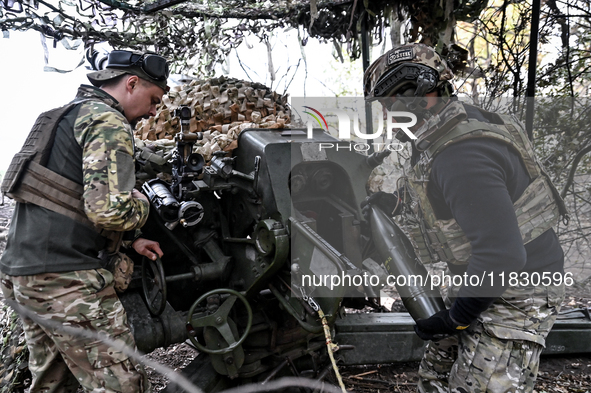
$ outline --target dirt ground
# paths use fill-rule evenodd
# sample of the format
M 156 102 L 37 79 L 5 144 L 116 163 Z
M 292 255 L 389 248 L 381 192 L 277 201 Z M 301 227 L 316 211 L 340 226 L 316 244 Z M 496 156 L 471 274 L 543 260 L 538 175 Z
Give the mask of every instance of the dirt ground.
M 377 365 L 340 367 L 339 369 L 347 390 L 363 393 L 405 393 L 416 392 L 419 362 L 409 362 L 408 363 Z M 562 357 L 546 356 L 542 357 L 537 381 L 534 393 L 550 393 L 591 392 L 591 355 Z M 160 362 L 178 371 L 187 365 L 198 355 L 197 351 L 185 343 L 172 345 L 168 348 L 161 348 L 147 355 L 150 359 Z M 148 368 L 148 373 L 151 383 L 157 391 L 167 386 L 168 380 L 157 373 L 152 369 Z M 327 379 L 337 386 L 336 378 L 332 376 Z
M 347 390 L 364 393 L 405 393 L 416 392 L 419 362 L 407 362 L 409 363 L 340 367 L 339 369 Z M 562 357 L 548 356 L 542 357 L 534 393 L 550 393 L 591 392 L 591 355 Z M 185 343 L 173 345 L 168 348 L 161 348 L 147 355 L 151 359 L 167 365 L 177 371 L 188 365 L 193 358 L 198 355 L 197 351 Z M 148 367 L 149 378 L 156 391 L 165 387 L 169 381 Z M 334 375 L 329 377 L 328 381 L 338 386 Z
M 416 392 L 418 363 L 413 363 L 372 366 L 363 366 L 343 368 L 342 372 L 347 389 L 353 389 L 357 392 L 385 393 L 390 392 Z M 574 356 L 572 357 L 542 357 L 539 373 L 534 392 L 541 393 L 591 392 L 591 356 Z
M 413 363 L 347 367 L 340 368 L 344 381 L 348 390 L 353 389 L 358 392 L 384 393 L 389 392 L 416 392 L 418 363 Z M 539 393 L 591 392 L 591 355 L 583 356 L 557 357 L 542 357 L 538 379 L 534 392 Z M 162 363 L 174 369 L 179 370 L 186 366 L 197 355 L 197 351 L 185 343 L 159 349 L 147 355 L 151 359 Z M 11 203 L 9 202 L 0 208 L 0 255 L 4 249 L 7 231 L 12 213 Z M 589 296 L 581 297 L 577 295 L 577 291 L 573 289 L 565 301 L 565 307 L 591 307 L 591 301 Z M 150 379 L 156 391 L 165 387 L 168 381 L 153 370 L 148 369 Z

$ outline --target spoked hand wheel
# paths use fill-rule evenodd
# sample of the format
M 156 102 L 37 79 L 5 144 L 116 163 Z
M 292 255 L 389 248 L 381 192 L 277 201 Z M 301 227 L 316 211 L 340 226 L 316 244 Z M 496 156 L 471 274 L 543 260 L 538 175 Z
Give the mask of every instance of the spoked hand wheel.
M 241 294 L 235 290 L 220 288 L 208 292 L 201 296 L 192 306 L 189 310 L 187 324 L 193 329 L 197 327 L 211 327 L 216 329 L 227 343 L 228 347 L 217 349 L 212 349 L 204 347 L 193 335 L 189 335 L 189 338 L 193 344 L 199 351 L 210 354 L 225 354 L 230 352 L 242 344 L 248 335 L 252 325 L 253 313 L 247 299 Z M 239 338 L 236 338 L 228 322 L 228 315 L 237 298 L 241 300 L 247 310 L 248 320 L 244 332 Z M 224 294 L 225 292 L 230 294 L 213 314 L 193 318 L 193 314 L 198 305 L 210 296 L 217 294 Z
M 167 301 L 167 287 L 162 262 L 159 257 L 155 260 L 151 260 L 146 257 L 144 257 L 142 261 L 142 288 L 145 302 L 151 314 L 158 317 L 165 309 Z

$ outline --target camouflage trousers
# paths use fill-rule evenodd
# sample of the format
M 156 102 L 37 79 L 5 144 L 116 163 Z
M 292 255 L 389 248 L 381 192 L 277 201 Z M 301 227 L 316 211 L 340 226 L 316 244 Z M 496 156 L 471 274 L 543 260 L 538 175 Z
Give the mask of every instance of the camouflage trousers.
M 532 392 L 538 372 L 539 358 L 545 344 L 545 339 L 555 321 L 564 297 L 564 285 L 545 287 L 511 287 L 484 312 L 475 323 L 458 335 L 435 342 L 430 341 L 420 365 L 418 391 L 422 393 L 441 392 L 473 393 L 492 392 Z
M 140 393 L 152 390 L 142 366 L 122 352 L 119 343 L 135 349 L 135 342 L 128 325 L 125 311 L 114 290 L 112 273 L 104 269 L 96 269 L 62 273 L 47 273 L 29 276 L 1 276 L 1 288 L 6 299 L 11 299 L 27 310 L 48 321 L 37 323 L 27 316 L 21 316 L 29 352 L 29 368 L 33 376 L 30 393 L 74 393 L 80 384 L 87 392 L 99 393 Z M 98 338 L 90 339 L 63 331 L 60 326 L 69 326 L 106 335 L 118 344 L 111 346 Z

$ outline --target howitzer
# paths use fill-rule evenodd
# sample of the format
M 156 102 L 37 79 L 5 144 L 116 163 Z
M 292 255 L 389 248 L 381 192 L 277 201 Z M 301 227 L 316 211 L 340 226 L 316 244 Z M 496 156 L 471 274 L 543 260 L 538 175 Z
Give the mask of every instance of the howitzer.
M 247 130 L 240 134 L 232 156 L 223 151 L 215 152 L 208 166 L 194 166 L 200 159 L 187 148 L 196 137 L 187 132 L 178 138 L 172 161 L 172 182 L 155 179 L 144 182 L 143 189 L 151 203 L 151 215 L 143 231 L 145 237 L 159 240 L 164 253 L 162 261 L 143 261 L 129 290 L 121 298 L 127 309 L 139 349 L 145 351 L 187 339 L 210 359 L 199 366 L 200 379 L 209 374 L 212 383 L 236 383 L 247 378 L 262 381 L 281 375 L 319 375 L 327 358 L 324 334 L 318 311 L 322 311 L 332 331 L 346 307 L 361 308 L 368 304 L 378 307 L 380 284 L 361 280 L 376 273 L 367 269 L 367 261 L 384 262 L 387 253 L 389 265 L 416 267 L 414 252 L 408 246 L 404 252 L 395 252 L 396 246 L 374 239 L 387 232 L 388 240 L 404 235 L 387 226 L 388 221 L 374 211 L 368 225 L 361 214 L 360 204 L 367 196 L 365 185 L 372 170 L 386 156 L 382 152 L 369 157 L 353 151 L 319 150 L 319 143 L 337 140 L 316 129 L 311 140 L 303 130 Z M 423 317 L 441 304 L 418 296 L 416 290 L 407 296 L 414 311 Z M 343 277 L 339 285 L 317 282 L 319 277 Z

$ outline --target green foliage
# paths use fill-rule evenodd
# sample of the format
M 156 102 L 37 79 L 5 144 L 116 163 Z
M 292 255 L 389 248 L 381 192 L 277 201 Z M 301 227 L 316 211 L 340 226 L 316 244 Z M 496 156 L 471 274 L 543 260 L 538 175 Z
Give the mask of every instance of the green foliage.
M 587 97 L 591 86 L 591 68 L 589 48 L 591 44 L 589 19 L 591 15 L 591 2 L 587 0 L 568 0 L 560 3 L 550 0 L 542 5 L 539 39 L 541 44 L 538 65 L 534 128 L 535 132 L 535 144 L 542 160 L 559 186 L 568 188 L 568 174 L 577 155 L 591 144 L 591 132 L 589 128 L 588 101 Z M 488 109 L 509 111 L 524 120 L 525 116 L 528 63 L 530 38 L 531 4 L 506 0 L 494 0 L 472 23 L 460 26 L 459 40 L 472 51 L 473 68 L 482 69 L 484 78 L 479 79 L 467 93 L 478 102 Z M 590 172 L 589 158 L 581 157 L 575 169 L 579 176 Z M 494 106 L 503 95 L 508 103 L 502 109 Z
M 568 173 L 578 152 L 591 145 L 591 133 L 588 128 L 591 121 L 591 103 L 588 98 L 550 97 L 536 100 L 536 107 L 537 123 L 535 138 L 536 148 L 544 160 L 544 164 L 558 184 L 564 187 L 568 178 Z M 578 164 L 577 175 L 591 174 L 591 169 L 588 156 Z
M 343 62 L 339 62 L 335 61 L 331 62 L 329 69 L 327 74 L 323 75 L 323 82 L 328 88 L 329 86 L 336 97 L 359 97 L 363 96 L 362 86 L 363 72 L 363 68 L 360 59 L 354 61 L 349 58 L 348 54 L 343 55 Z

